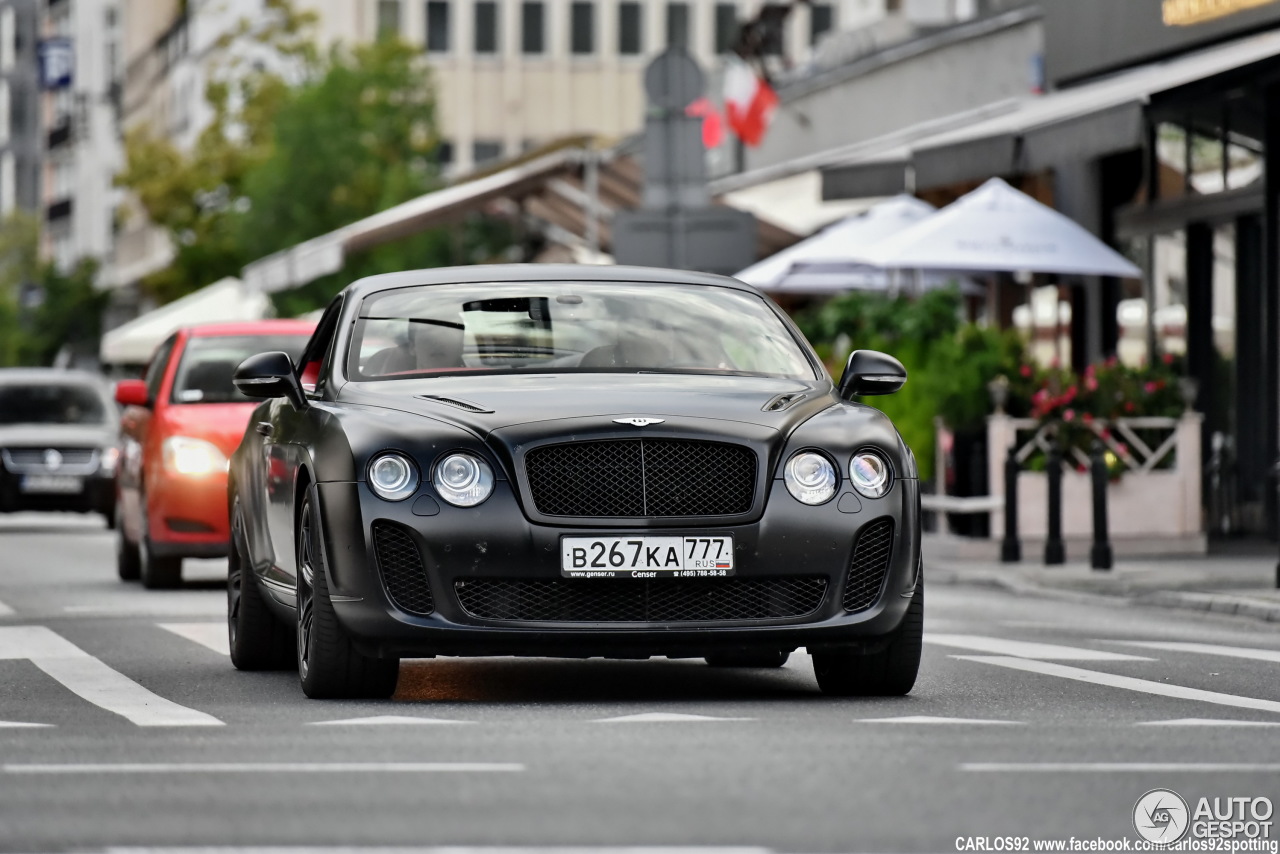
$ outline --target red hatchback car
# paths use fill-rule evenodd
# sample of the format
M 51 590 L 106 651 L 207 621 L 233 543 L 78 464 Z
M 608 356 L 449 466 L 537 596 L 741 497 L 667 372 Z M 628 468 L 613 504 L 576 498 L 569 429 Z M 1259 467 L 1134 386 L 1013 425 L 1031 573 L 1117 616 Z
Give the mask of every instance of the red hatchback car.
M 227 554 L 229 531 L 226 495 L 228 459 L 242 439 L 251 413 L 258 402 L 241 396 L 232 383 L 232 373 L 244 358 L 265 351 L 284 351 L 297 358 L 314 329 L 314 323 L 293 319 L 192 327 L 176 331 L 157 348 L 143 379 L 118 382 L 114 396 L 123 407 L 116 516 L 118 573 L 122 580 L 141 580 L 147 588 L 173 587 L 180 582 L 182 560 L 187 557 L 218 557 Z

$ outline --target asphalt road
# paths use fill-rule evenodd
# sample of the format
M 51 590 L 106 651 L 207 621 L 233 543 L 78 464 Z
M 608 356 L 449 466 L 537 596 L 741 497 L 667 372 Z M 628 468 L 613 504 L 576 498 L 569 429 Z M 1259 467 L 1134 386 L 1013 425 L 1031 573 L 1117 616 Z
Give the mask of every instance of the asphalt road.
M 779 671 L 716 670 L 694 661 L 621 662 L 496 659 L 415 661 L 402 664 L 400 691 L 388 702 L 306 701 L 291 674 L 237 674 L 225 656 L 221 562 L 189 562 L 185 589 L 151 593 L 115 579 L 111 535 L 92 519 L 18 514 L 0 522 L 0 850 L 38 852 L 132 846 L 514 846 L 731 846 L 779 851 L 955 851 L 957 836 L 1134 840 L 1133 805 L 1150 788 L 1170 787 L 1186 799 L 1265 796 L 1280 802 L 1280 634 L 1262 622 L 1102 603 L 1053 601 L 957 586 L 928 588 L 925 660 L 916 691 L 907 699 L 832 700 L 817 693 L 808 656 L 799 653 Z

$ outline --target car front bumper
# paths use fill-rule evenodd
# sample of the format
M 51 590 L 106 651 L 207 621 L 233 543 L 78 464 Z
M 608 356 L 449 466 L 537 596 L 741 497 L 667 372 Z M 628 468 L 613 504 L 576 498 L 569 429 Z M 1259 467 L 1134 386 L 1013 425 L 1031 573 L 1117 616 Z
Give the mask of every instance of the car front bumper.
M 680 529 L 546 526 L 528 522 L 507 482 L 500 482 L 491 498 L 478 508 L 456 508 L 436 499 L 434 515 L 414 515 L 415 499 L 392 503 L 376 498 L 363 483 L 332 482 L 316 484 L 330 591 L 339 620 L 365 652 L 383 656 L 420 657 L 434 655 L 542 655 L 580 657 L 692 657 L 733 650 L 864 648 L 893 631 L 903 619 L 918 578 L 920 562 L 918 487 L 914 480 L 899 480 L 888 495 L 875 501 L 843 494 L 816 508 L 794 501 L 780 481 L 773 482 L 764 513 L 756 521 L 738 525 Z M 565 581 L 590 597 L 598 580 L 561 578 L 559 542 L 562 535 L 678 535 L 732 534 L 735 545 L 735 574 L 731 580 L 773 581 L 824 578 L 825 590 L 813 611 L 801 615 L 745 619 L 574 622 L 479 618 L 465 609 L 454 585 L 484 581 Z M 397 607 L 384 584 L 372 527 L 388 522 L 411 534 L 432 591 L 430 614 L 414 614 Z M 860 533 L 874 522 L 892 520 L 891 551 L 880 592 L 869 606 L 852 613 L 844 609 L 843 596 Z M 696 583 L 714 586 L 719 578 Z M 645 584 L 610 580 L 610 584 Z
M 82 483 L 82 488 L 74 492 L 41 493 L 24 491 L 22 487 L 23 474 L 8 471 L 0 467 L 0 512 L 41 511 L 62 511 L 86 513 L 100 513 L 110 518 L 115 508 L 115 481 L 113 473 L 100 471 L 90 475 L 78 476 Z

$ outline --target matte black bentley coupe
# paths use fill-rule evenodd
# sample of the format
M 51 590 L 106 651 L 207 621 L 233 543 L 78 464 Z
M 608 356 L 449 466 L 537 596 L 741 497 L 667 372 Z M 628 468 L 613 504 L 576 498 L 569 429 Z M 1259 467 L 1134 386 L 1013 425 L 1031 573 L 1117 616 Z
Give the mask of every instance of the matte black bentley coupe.
M 440 269 L 369 277 L 350 286 L 331 303 L 297 365 L 283 353 L 261 353 L 238 366 L 234 383 L 246 395 L 264 399 L 231 462 L 229 492 L 234 547 L 229 561 L 228 612 L 232 659 L 241 670 L 296 666 L 309 697 L 387 697 L 395 690 L 399 658 L 444 655 L 703 657 L 712 665 L 777 667 L 799 646 L 810 651 L 820 689 L 834 695 L 903 694 L 912 689 L 920 660 L 923 603 L 917 473 L 912 454 L 884 414 L 849 398 L 896 391 L 907 379 L 900 362 L 881 353 L 856 351 L 837 385 L 784 314 L 758 291 L 730 278 L 644 268 L 536 265 Z

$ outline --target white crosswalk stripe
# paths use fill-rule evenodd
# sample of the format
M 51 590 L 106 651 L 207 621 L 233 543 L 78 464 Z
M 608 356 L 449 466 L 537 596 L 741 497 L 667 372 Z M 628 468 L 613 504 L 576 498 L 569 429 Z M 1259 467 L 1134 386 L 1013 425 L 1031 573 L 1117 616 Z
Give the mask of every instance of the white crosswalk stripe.
M 185 623 L 162 623 L 157 625 L 161 628 L 194 642 L 224 656 L 230 656 L 228 631 L 226 622 L 217 622 Z
M 1280 721 L 1247 721 L 1218 719 L 1187 718 L 1183 719 L 1156 721 L 1147 721 L 1136 724 L 1142 726 L 1171 726 L 1194 727 L 1267 727 L 1280 726 Z
M 1108 641 L 1112 643 L 1158 650 L 1212 655 L 1276 663 L 1280 663 L 1280 650 L 1274 650 L 1185 642 L 1129 641 Z
M 655 712 L 651 713 L 642 713 L 609 718 L 599 719 L 595 722 L 606 723 L 643 723 L 666 722 L 715 722 L 748 721 L 755 719 L 739 717 L 720 717 L 692 714 Z
M 1152 661 L 1150 658 L 1099 650 L 974 635 L 926 633 L 923 639 L 925 643 L 1000 656 L 1009 656 L 1026 659 L 1045 660 L 1107 661 Z
M 1018 721 L 985 719 L 973 719 L 946 717 L 924 716 L 904 716 L 893 718 L 876 718 L 858 719 L 862 723 L 916 724 L 933 725 L 1021 725 L 1025 722 Z
M 34 665 L 77 695 L 99 707 L 119 715 L 140 726 L 154 727 L 221 726 L 221 721 L 209 715 L 170 701 L 154 693 L 115 670 L 45 626 L 0 627 L 0 660 L 30 660 Z

